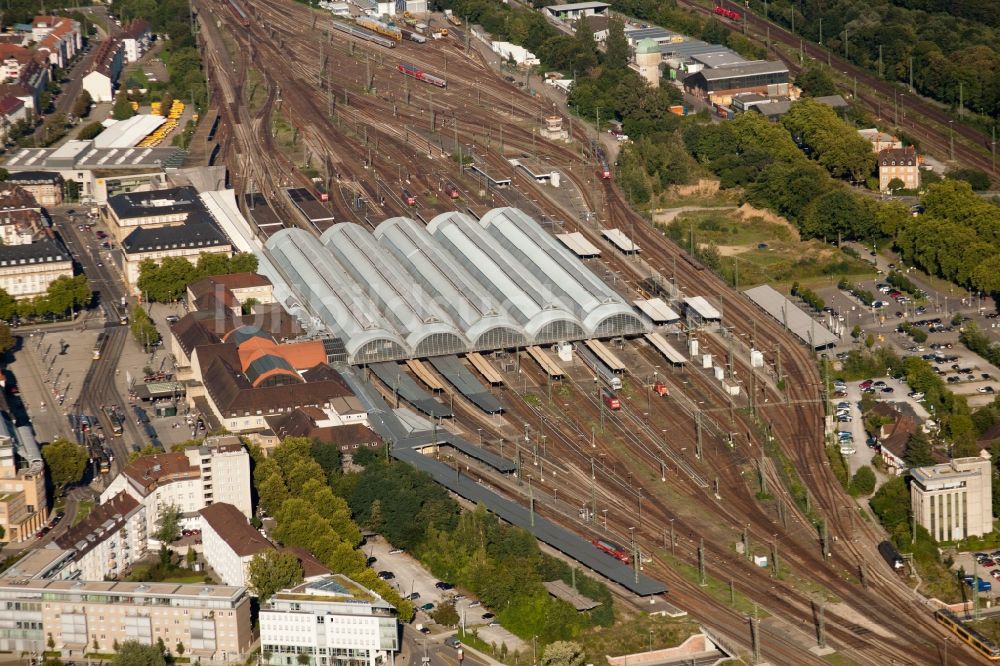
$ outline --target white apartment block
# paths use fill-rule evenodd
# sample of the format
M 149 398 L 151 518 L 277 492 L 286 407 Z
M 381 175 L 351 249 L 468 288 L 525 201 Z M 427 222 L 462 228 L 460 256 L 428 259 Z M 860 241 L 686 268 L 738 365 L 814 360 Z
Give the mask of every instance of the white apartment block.
M 250 612 L 250 598 L 245 588 L 213 585 L 184 585 L 173 583 L 134 583 L 109 581 L 35 580 L 25 578 L 7 577 L 0 580 L 0 651 L 11 653 L 40 653 L 48 648 L 49 636 L 63 657 L 80 659 L 89 652 L 112 652 L 114 644 L 132 640 L 149 645 L 160 639 L 173 650 L 178 642 L 183 643 L 186 657 L 196 660 L 221 664 L 242 661 L 253 641 Z
M 61 577 L 96 581 L 117 578 L 130 568 L 133 563 L 143 557 L 147 551 L 147 526 L 144 506 L 123 491 L 108 501 L 94 508 L 88 516 L 54 541 L 54 546 L 73 553 L 72 559 L 60 572 Z
M 225 503 L 215 503 L 199 511 L 202 518 L 202 550 L 205 560 L 225 585 L 247 586 L 248 582 L 248 567 L 254 556 L 258 553 L 274 549 L 273 544 L 260 533 L 236 507 Z
M 912 469 L 911 496 L 912 510 L 919 524 L 926 528 L 936 541 L 954 541 L 990 533 L 993 529 L 991 475 L 992 467 L 989 454 L 983 451 L 979 457 L 956 458 L 944 464 Z
M 198 511 L 218 501 L 233 505 L 246 517 L 252 516 L 250 457 L 237 436 L 208 437 L 201 446 L 189 448 L 182 452 L 173 452 L 142 457 L 132 462 L 112 481 L 101 495 L 102 504 L 124 491 L 144 505 L 148 534 L 154 534 L 162 511 L 167 506 L 176 506 L 184 516 L 184 523 L 194 527 L 201 526 Z
M 335 574 L 276 593 L 259 612 L 261 654 L 265 663 L 277 666 L 295 666 L 301 654 L 307 657 L 309 666 L 375 666 L 389 663 L 391 654 L 399 650 L 399 632 L 395 609 L 377 594 L 340 574 Z

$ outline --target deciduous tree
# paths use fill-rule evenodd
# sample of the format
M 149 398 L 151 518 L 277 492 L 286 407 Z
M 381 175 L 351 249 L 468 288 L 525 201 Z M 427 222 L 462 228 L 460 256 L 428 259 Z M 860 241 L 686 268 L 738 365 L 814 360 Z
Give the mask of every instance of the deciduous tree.
M 546 646 L 542 661 L 545 666 L 581 666 L 585 660 L 585 656 L 581 645 L 572 641 L 557 641 Z
M 88 453 L 86 447 L 74 443 L 64 438 L 59 438 L 42 447 L 42 455 L 48 469 L 52 485 L 60 492 L 67 486 L 77 483 L 82 479 L 88 460 Z
M 295 586 L 303 581 L 303 570 L 297 558 L 292 553 L 269 550 L 255 554 L 248 566 L 248 580 L 250 589 L 258 598 L 261 604 L 267 601 L 275 592 Z

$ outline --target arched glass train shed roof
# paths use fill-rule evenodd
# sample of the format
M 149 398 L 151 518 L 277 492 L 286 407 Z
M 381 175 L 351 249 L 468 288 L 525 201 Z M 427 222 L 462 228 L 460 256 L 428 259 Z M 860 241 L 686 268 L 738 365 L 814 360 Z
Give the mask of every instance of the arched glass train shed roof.
M 299 302 L 335 335 L 343 339 L 351 364 L 480 351 L 591 338 L 646 333 L 646 324 L 627 301 L 521 210 L 510 208 L 493 209 L 479 221 L 460 212 L 437 215 L 426 227 L 412 219 L 397 217 L 384 221 L 371 233 L 352 223 L 334 225 L 319 240 L 303 229 L 285 229 L 272 236 L 265 245 L 266 254 Z

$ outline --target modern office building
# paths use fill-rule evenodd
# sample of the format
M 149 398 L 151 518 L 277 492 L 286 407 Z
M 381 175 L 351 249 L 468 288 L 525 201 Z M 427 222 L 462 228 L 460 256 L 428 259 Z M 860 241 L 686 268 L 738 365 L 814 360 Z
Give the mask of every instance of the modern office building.
M 980 457 L 956 458 L 947 463 L 911 469 L 911 500 L 913 512 L 919 524 L 926 528 L 936 541 L 954 541 L 990 533 L 993 528 L 991 474 L 992 466 L 989 454 L 983 451 Z
M 305 655 L 308 666 L 376 666 L 389 663 L 391 653 L 399 650 L 399 631 L 395 608 L 374 592 L 338 573 L 276 593 L 260 611 L 260 637 L 262 660 L 268 664 L 286 666 L 301 664 L 298 657 Z

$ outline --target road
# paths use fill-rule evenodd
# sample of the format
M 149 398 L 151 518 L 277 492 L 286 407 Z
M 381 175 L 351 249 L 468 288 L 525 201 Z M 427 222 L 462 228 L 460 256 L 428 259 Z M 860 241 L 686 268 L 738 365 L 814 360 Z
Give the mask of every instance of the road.
M 128 333 L 128 328 L 119 324 L 120 305 L 127 296 L 122 282 L 107 251 L 102 250 L 95 234 L 78 226 L 87 220 L 72 208 L 65 206 L 51 211 L 54 227 L 60 234 L 76 262 L 88 278 L 99 307 L 103 308 L 107 335 L 100 358 L 93 362 L 81 386 L 82 399 L 75 412 L 98 416 L 108 438 L 107 443 L 115 457 L 112 467 L 112 476 L 126 463 L 134 444 L 137 449 L 149 441 L 144 432 L 139 429 L 116 387 L 115 377 Z M 112 436 L 111 423 L 102 407 L 115 404 L 125 416 L 123 420 L 124 436 Z

